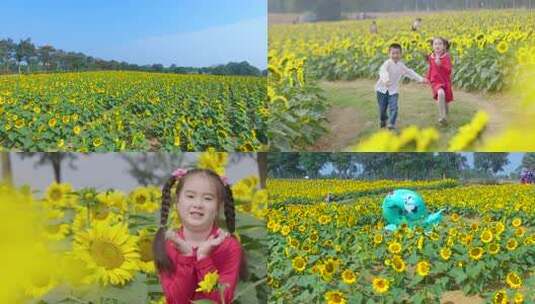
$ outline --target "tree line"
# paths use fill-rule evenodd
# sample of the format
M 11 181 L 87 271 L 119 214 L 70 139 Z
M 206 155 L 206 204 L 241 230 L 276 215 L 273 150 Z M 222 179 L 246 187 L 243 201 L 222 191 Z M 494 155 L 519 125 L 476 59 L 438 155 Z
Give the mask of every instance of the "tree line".
M 318 20 L 335 20 L 341 18 L 341 13 L 360 12 L 378 12 L 401 11 L 422 11 L 445 10 L 459 10 L 483 8 L 493 9 L 510 8 L 526 8 L 530 9 L 535 8 L 535 0 L 450 0 L 446 1 L 436 0 L 269 0 L 268 4 L 270 13 L 294 13 L 313 12 L 316 16 Z
M 42 72 L 62 72 L 85 71 L 110 70 L 138 71 L 168 73 L 193 74 L 234 75 L 257 76 L 263 76 L 267 75 L 267 70 L 262 71 L 251 65 L 247 61 L 239 62 L 232 62 L 215 66 L 207 67 L 180 67 L 173 64 L 167 67 L 162 64 L 140 65 L 129 63 L 123 61 L 107 60 L 93 57 L 80 52 L 68 52 L 49 45 L 36 46 L 29 37 L 16 42 L 9 38 L 0 40 L 0 74 L 4 74 Z
M 302 178 L 306 176 L 313 178 L 351 178 L 374 179 L 399 179 L 422 180 L 446 178 L 464 179 L 475 178 L 492 179 L 498 177 L 509 163 L 508 153 L 473 153 L 473 162 L 470 166 L 467 154 L 442 152 L 444 153 L 268 153 L 268 177 L 273 178 Z M 523 159 L 521 167 L 528 168 L 535 168 L 535 153 L 525 153 Z M 509 177 L 517 179 L 522 168 L 518 168 Z

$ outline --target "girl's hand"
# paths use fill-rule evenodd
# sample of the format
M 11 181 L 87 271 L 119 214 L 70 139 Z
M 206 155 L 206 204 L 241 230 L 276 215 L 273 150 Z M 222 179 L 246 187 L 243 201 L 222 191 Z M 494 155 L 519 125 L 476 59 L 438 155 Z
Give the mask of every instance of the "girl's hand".
M 170 240 L 179 252 L 186 256 L 192 256 L 193 254 L 193 249 L 191 245 L 184 240 L 178 237 L 175 231 L 171 230 L 167 230 L 165 234 L 165 239 Z
M 197 250 L 197 259 L 199 260 L 208 256 L 209 256 L 212 250 L 223 242 L 225 238 L 229 235 L 229 233 L 220 229 L 219 228 L 218 235 L 218 236 L 214 238 L 214 236 L 210 236 L 207 240 L 200 244 Z

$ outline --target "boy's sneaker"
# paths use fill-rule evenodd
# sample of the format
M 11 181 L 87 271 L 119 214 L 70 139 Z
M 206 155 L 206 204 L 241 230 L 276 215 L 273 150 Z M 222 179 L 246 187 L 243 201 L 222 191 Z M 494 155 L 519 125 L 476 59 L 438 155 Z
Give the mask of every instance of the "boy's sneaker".
M 396 127 L 392 125 L 388 125 L 387 129 L 388 127 L 388 130 L 392 131 L 396 131 Z
M 448 123 L 446 119 L 444 118 L 443 118 L 438 121 L 438 122 L 441 127 L 447 127 L 448 125 Z
M 380 125 L 381 130 L 382 129 L 386 127 L 386 122 L 381 122 Z

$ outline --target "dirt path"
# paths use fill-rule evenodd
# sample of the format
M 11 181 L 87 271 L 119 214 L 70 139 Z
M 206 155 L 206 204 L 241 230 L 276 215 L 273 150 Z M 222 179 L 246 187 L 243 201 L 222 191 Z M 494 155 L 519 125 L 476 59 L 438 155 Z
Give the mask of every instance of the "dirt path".
M 359 111 L 353 107 L 347 106 L 335 106 L 329 110 L 327 118 L 329 122 L 329 133 L 321 138 L 308 150 L 313 151 L 338 151 L 343 150 L 346 146 L 353 141 L 355 136 L 362 127 L 362 122 L 359 118 Z
M 401 129 L 410 125 L 415 125 L 421 128 L 430 127 L 437 127 L 441 133 L 441 137 L 433 149 L 442 151 L 446 150 L 450 139 L 455 135 L 460 127 L 470 122 L 474 114 L 479 110 L 483 110 L 489 114 L 490 120 L 483 137 L 489 137 L 503 130 L 508 122 L 513 119 L 514 113 L 510 100 L 504 96 L 494 95 L 490 96 L 454 90 L 455 101 L 451 104 L 449 120 L 450 126 L 443 128 L 438 128 L 436 123 L 437 115 L 437 110 L 428 87 L 418 84 L 410 83 L 401 85 L 399 104 L 398 127 Z M 374 91 L 375 80 L 360 79 L 353 81 L 321 82 L 320 87 L 325 91 L 325 97 L 331 102 L 331 109 L 327 115 L 329 132 L 317 141 L 309 150 L 314 151 L 342 151 L 364 139 L 378 130 L 378 119 L 376 95 Z

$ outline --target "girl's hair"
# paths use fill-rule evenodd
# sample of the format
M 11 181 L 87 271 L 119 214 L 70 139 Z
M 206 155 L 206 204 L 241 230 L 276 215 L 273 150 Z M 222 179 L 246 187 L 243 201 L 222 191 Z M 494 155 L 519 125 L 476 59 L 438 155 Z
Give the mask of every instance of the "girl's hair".
M 166 251 L 166 242 L 165 235 L 167 228 L 168 217 L 171 206 L 171 195 L 172 187 L 176 184 L 176 197 L 178 198 L 186 179 L 194 175 L 203 175 L 211 179 L 216 186 L 217 190 L 218 201 L 223 203 L 224 212 L 227 229 L 232 235 L 235 231 L 235 205 L 230 185 L 224 183 L 219 175 L 212 170 L 204 169 L 189 169 L 186 174 L 180 177 L 171 176 L 164 185 L 162 189 L 162 199 L 160 215 L 160 226 L 156 234 L 153 245 L 153 249 L 155 265 L 159 272 L 164 271 L 173 271 L 174 267 L 169 258 Z M 240 276 L 243 277 L 247 276 L 245 258 L 243 254 L 242 263 L 240 267 Z
M 429 42 L 432 48 L 434 40 L 436 40 L 437 39 L 442 41 L 444 45 L 446 51 L 449 51 L 450 47 L 450 42 L 446 39 L 442 37 L 434 37 L 434 38 L 429 40 Z

